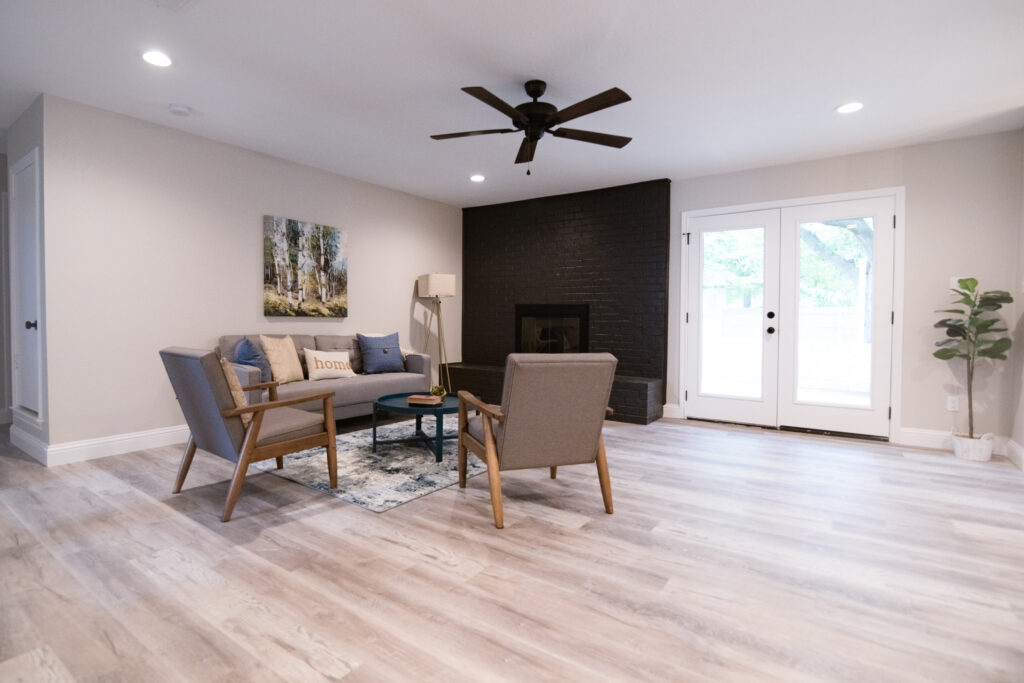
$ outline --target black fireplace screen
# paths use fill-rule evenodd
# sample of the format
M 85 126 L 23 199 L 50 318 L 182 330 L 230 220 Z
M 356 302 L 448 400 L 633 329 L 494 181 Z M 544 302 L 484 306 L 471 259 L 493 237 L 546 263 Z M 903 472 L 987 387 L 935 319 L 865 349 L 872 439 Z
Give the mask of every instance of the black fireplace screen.
M 522 353 L 575 353 L 588 351 L 588 305 L 562 305 L 558 304 L 522 305 L 516 304 L 516 322 L 515 351 Z

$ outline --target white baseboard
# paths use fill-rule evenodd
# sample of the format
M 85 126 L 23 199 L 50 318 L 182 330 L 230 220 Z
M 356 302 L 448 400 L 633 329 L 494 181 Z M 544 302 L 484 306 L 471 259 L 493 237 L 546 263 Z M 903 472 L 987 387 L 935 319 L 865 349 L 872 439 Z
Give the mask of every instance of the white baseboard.
M 25 432 L 16 426 L 12 426 L 10 437 L 11 443 L 48 467 L 61 465 L 147 449 L 183 443 L 188 439 L 189 433 L 187 425 L 174 426 L 92 439 L 49 445 Z
M 47 444 L 43 441 L 22 429 L 16 424 L 12 424 L 9 434 L 9 438 L 12 445 L 13 445 L 43 465 L 47 465 Z
M 685 419 L 685 411 L 683 406 L 677 403 L 668 403 L 663 406 L 663 417 L 670 418 Z
M 952 451 L 952 440 L 950 431 L 913 428 L 900 428 L 896 433 L 891 442 L 899 445 Z M 1010 460 L 1014 460 L 1010 452 L 1009 439 L 1004 436 L 994 436 L 993 454 L 1007 456 Z M 1019 459 L 1020 452 L 1024 450 L 1017 446 Z M 1020 461 L 1016 460 L 1019 466 Z
M 0 424 L 8 424 L 12 422 L 12 410 L 8 407 L 0 409 Z

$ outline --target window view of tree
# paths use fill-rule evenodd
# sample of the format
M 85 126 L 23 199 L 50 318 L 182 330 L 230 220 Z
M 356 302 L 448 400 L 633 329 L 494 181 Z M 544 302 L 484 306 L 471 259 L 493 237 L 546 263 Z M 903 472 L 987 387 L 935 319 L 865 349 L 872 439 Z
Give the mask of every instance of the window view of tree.
M 347 258 L 345 254 L 346 236 L 343 231 L 332 227 L 273 216 L 264 216 L 264 315 L 272 316 L 347 317 Z
M 754 303 L 759 303 L 764 284 L 764 241 L 759 228 L 748 230 L 733 230 L 704 233 L 704 265 L 703 284 L 704 288 L 721 287 L 725 289 L 725 302 L 727 306 L 741 305 L 747 309 Z

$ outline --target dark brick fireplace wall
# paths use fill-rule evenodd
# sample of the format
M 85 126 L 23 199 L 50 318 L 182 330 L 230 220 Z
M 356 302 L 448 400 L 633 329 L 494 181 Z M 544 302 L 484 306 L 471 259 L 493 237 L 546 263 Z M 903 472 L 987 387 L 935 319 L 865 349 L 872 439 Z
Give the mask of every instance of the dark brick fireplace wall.
M 506 356 L 514 350 L 515 304 L 589 304 L 590 352 L 611 351 L 619 360 L 612 404 L 619 419 L 647 423 L 661 416 L 665 386 L 668 304 L 669 180 L 657 180 L 636 184 L 509 203 L 463 209 L 463 363 L 453 366 L 453 385 L 479 393 L 488 401 L 500 401 L 500 372 Z

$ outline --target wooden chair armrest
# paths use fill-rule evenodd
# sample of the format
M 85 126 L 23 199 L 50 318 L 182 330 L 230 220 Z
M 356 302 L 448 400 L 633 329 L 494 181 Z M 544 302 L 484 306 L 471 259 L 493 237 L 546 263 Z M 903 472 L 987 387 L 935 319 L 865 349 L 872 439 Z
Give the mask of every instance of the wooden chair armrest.
M 269 382 L 260 383 L 242 387 L 242 391 L 249 391 L 261 389 L 268 389 L 272 387 L 277 387 L 280 383 L 276 381 L 271 381 Z
M 459 390 L 458 395 L 460 403 L 471 406 L 488 416 L 499 421 L 504 421 L 505 417 L 501 411 L 500 407 L 492 404 L 485 403 L 469 392 L 464 390 Z
M 607 418 L 611 417 L 614 413 L 613 409 L 609 407 L 606 407 L 605 412 L 605 417 Z
M 277 389 L 280 383 L 277 381 L 269 381 L 271 382 L 266 382 L 243 387 L 243 391 L 268 389 L 270 401 L 277 401 L 278 399 Z
M 222 411 L 222 417 L 229 417 L 239 416 L 246 413 L 255 413 L 277 408 L 284 407 L 316 400 L 329 400 L 334 398 L 334 392 L 321 392 L 323 393 L 309 394 L 288 399 L 257 403 L 245 407 Z

